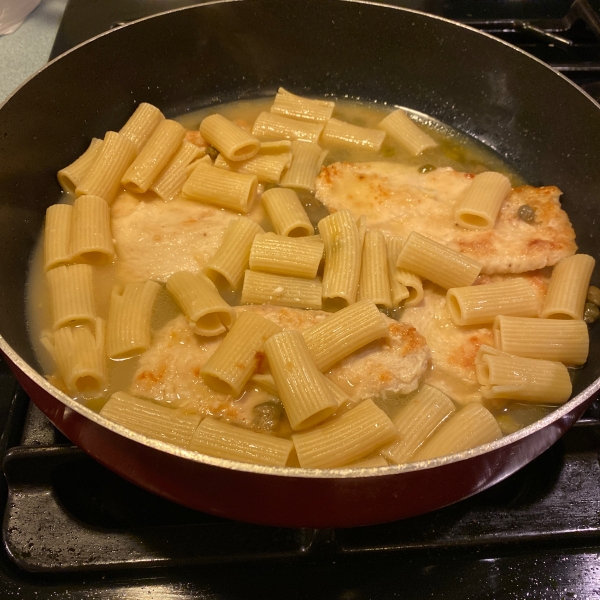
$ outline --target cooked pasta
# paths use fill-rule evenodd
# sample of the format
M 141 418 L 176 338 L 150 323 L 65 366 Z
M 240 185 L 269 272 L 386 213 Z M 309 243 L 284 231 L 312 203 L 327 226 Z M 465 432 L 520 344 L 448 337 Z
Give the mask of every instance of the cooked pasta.
M 336 418 L 325 425 L 303 433 L 296 433 L 292 437 L 300 465 L 305 468 L 335 468 L 355 462 L 390 441 L 397 433 L 396 429 L 391 421 L 384 412 L 375 405 L 372 400 L 365 400 L 356 407 Z
M 154 181 L 168 164 L 179 148 L 185 137 L 185 129 L 177 122 L 165 119 L 156 127 L 138 155 L 121 178 L 121 184 L 130 191 L 140 193 L 146 192 Z
M 214 282 L 218 282 L 221 277 L 234 289 L 239 288 L 248 265 L 251 249 L 255 236 L 264 232 L 262 228 L 255 222 L 245 217 L 239 217 L 231 221 L 225 231 L 222 242 L 217 251 L 204 267 L 203 272 Z
M 170 276 L 166 284 L 166 289 L 170 293 L 190 322 L 193 331 L 199 335 L 212 337 L 220 334 L 231 328 L 236 316 L 234 310 L 223 300 L 212 281 L 202 274 L 195 274 L 188 271 L 181 271 Z
M 572 392 L 572 386 L 568 370 L 562 363 L 538 359 L 518 357 L 496 351 L 491 353 L 482 347 L 477 357 L 476 370 L 478 382 L 482 385 L 481 391 L 484 398 L 497 399 L 506 399 L 553 404 L 561 404 L 568 400 Z
M 201 416 L 188 414 L 168 407 L 162 406 L 151 401 L 140 399 L 122 391 L 113 394 L 108 401 L 100 411 L 100 415 L 129 429 L 146 436 L 181 447 L 187 448 L 194 432 L 197 428 L 201 420 Z
M 269 112 L 262 112 L 255 121 L 252 131 L 252 135 L 263 141 L 287 139 L 286 140 L 303 140 L 317 143 L 325 126 L 321 124 L 302 121 Z
M 348 355 L 375 340 L 389 335 L 388 327 L 385 318 L 372 301 L 368 300 L 363 300 L 333 314 L 319 323 L 305 329 L 302 333 L 318 368 L 322 371 L 326 371 Z
M 431 148 L 437 147 L 437 143 L 426 133 L 401 109 L 397 109 L 385 118 L 379 123 L 378 127 L 384 130 L 388 135 L 399 143 L 412 155 L 417 155 Z
M 437 430 L 415 454 L 414 460 L 428 460 L 443 456 L 460 452 L 474 448 L 478 446 L 492 442 L 502 437 L 502 433 L 496 420 L 489 410 L 477 403 L 469 403 L 445 421 L 443 425 Z
M 326 124 L 321 137 L 322 141 L 329 144 L 353 147 L 367 148 L 374 151 L 380 150 L 386 135 L 385 131 L 375 129 L 371 129 L 346 123 L 337 119 L 331 118 Z
M 251 158 L 257 154 L 260 148 L 260 141 L 220 114 L 214 114 L 204 118 L 200 125 L 200 133 L 203 139 L 219 150 L 229 161 L 243 161 Z
M 318 224 L 319 231 L 325 248 L 325 267 L 323 277 L 323 298 L 346 305 L 355 303 L 360 274 L 361 254 L 362 246 L 359 235 L 358 229 L 349 211 L 339 211 L 321 220 Z
M 496 316 L 493 327 L 496 348 L 506 353 L 529 358 L 536 358 L 560 362 L 570 365 L 582 365 L 587 359 L 589 348 L 589 335 L 587 326 L 582 320 L 571 320 L 567 321 L 550 319 L 503 316 Z
M 428 385 L 423 385 L 417 394 L 399 410 L 393 419 L 393 423 L 398 431 L 398 437 L 381 449 L 381 454 L 387 458 L 393 463 L 398 464 L 409 462 L 418 450 L 440 426 L 443 422 L 455 412 L 455 407 L 452 401 L 443 393 L 435 388 Z
M 71 243 L 71 235 L 73 207 L 67 204 L 57 204 L 49 206 L 46 212 L 45 224 L 44 231 L 44 267 L 46 271 L 59 265 L 70 262 L 72 258 Z
M 387 251 L 388 274 L 391 291 L 391 300 L 393 308 L 398 308 L 404 301 L 410 297 L 410 292 L 406 285 L 398 280 L 398 270 L 396 266 L 397 260 L 401 250 L 403 241 L 399 236 L 391 236 L 386 239 Z
M 322 100 L 316 100 L 302 97 L 291 93 L 280 87 L 270 110 L 273 113 L 307 121 L 321 123 L 325 123 L 330 119 L 335 107 L 335 102 Z
M 172 200 L 181 190 L 188 176 L 187 169 L 189 165 L 202 156 L 202 150 L 190 142 L 184 141 L 165 167 L 151 185 L 149 188 L 164 200 Z
M 314 191 L 314 186 L 315 178 L 318 174 L 325 158 L 328 152 L 316 144 L 304 141 L 295 141 L 291 143 L 292 155 L 292 163 L 290 167 L 284 174 L 279 184 L 283 187 L 301 190 Z
M 265 343 L 272 335 L 281 331 L 280 327 L 271 321 L 252 312 L 245 312 L 238 316 L 231 329 L 217 349 L 200 370 L 201 375 L 209 386 L 218 391 L 237 397 L 256 370 L 264 350 Z
M 96 138 L 92 138 L 90 145 L 83 154 L 72 163 L 59 171 L 57 175 L 58 181 L 64 191 L 70 194 L 74 194 L 77 187 L 88 173 L 96 160 L 102 147 L 103 141 Z
M 595 259 L 591 256 L 584 254 L 577 254 L 561 261 L 554 267 L 547 294 L 540 314 L 541 318 L 562 319 L 582 319 L 583 315 L 587 292 L 590 280 L 595 264 Z
M 92 266 L 85 264 L 76 264 L 74 265 L 62 265 L 48 271 L 47 276 L 52 306 L 53 324 L 55 330 L 68 325 L 93 325 L 96 319 L 92 273 Z
M 296 193 L 292 189 L 277 188 L 273 188 L 264 192 L 262 198 L 262 202 L 277 234 L 292 237 L 312 236 L 314 233 L 314 228 L 305 210 Z
M 318 242 L 307 244 L 300 240 L 270 233 L 255 235 L 250 254 L 249 265 L 252 270 L 287 276 L 314 279 L 316 275 L 324 253 L 324 245 Z
M 485 172 L 475 176 L 465 195 L 458 204 L 455 211 L 455 219 L 457 224 L 468 229 L 479 230 L 491 229 L 494 225 L 502 204 L 511 191 L 511 184 L 509 179 L 500 173 L 492 172 Z
M 388 308 L 392 308 L 392 303 L 391 290 L 388 269 L 387 250 L 385 238 L 382 231 L 377 230 L 367 230 L 365 236 L 362 254 L 361 272 L 359 282 L 358 297 L 360 300 L 367 299 L 372 300 L 378 306 Z
M 338 409 L 338 402 L 327 382 L 313 361 L 311 354 L 301 333 L 297 331 L 284 331 L 270 337 L 265 344 L 265 350 L 280 398 L 285 408 L 292 429 L 296 431 L 311 427 L 321 422 L 333 414 Z
M 256 432 L 219 421 L 207 416 L 195 430 L 188 445 L 188 449 L 215 457 L 249 463 L 273 466 L 285 466 L 293 449 L 293 443 L 288 440 Z
M 74 204 L 72 218 L 71 243 L 71 251 L 73 259 L 93 264 L 105 264 L 111 261 L 115 254 L 110 225 L 110 210 L 106 201 L 100 197 L 85 195 L 77 198 Z
M 123 359 L 138 355 L 149 348 L 151 341 L 151 320 L 154 303 L 161 288 L 160 284 L 152 281 L 129 283 L 123 286 L 118 285 L 114 287 L 111 295 L 107 328 L 107 356 L 112 359 Z
M 285 306 L 295 308 L 303 308 L 317 310 L 322 307 L 322 284 L 319 278 L 311 279 L 282 276 L 248 270 L 245 275 L 241 298 L 242 304 L 270 304 L 276 306 Z
M 539 312 L 539 303 L 537 295 L 531 284 L 525 278 L 515 278 L 500 282 L 481 285 L 453 288 L 449 289 L 446 296 L 448 309 L 451 317 L 456 325 L 467 326 L 479 324 L 492 323 L 497 315 L 528 317 L 537 317 Z
M 480 263 L 433 240 L 413 231 L 404 244 L 398 258 L 397 267 L 409 271 L 429 280 L 446 289 L 471 285 L 480 273 L 482 267 Z
M 131 141 L 135 146 L 138 154 L 156 129 L 159 124 L 163 122 L 165 118 L 161 111 L 156 107 L 148 103 L 141 103 L 132 115 L 121 129 L 119 133 Z
M 136 145 L 120 133 L 108 131 L 105 136 L 99 152 L 89 170 L 76 187 L 76 195 L 92 195 L 102 197 L 106 202 L 111 203 L 120 187 L 122 177 L 137 155 Z
M 256 193 L 258 182 L 257 177 L 253 175 L 232 172 L 210 166 L 201 162 L 194 170 L 183 186 L 182 193 L 184 198 L 212 204 L 239 212 L 248 213 Z

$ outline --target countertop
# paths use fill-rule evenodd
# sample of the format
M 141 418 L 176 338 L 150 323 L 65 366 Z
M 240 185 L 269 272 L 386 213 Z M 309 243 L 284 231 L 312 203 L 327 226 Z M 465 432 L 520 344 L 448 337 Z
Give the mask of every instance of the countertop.
M 22 83 L 41 68 L 47 61 L 63 14 L 68 0 L 42 0 L 40 4 L 27 18 L 21 27 L 12 34 L 0 36 L 0 104 Z

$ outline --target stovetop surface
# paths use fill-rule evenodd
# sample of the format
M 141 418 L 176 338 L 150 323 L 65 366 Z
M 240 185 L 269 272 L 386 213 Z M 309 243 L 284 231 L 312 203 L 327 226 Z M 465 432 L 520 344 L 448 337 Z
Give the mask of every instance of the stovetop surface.
M 4 518 L 0 556 L 0 598 L 37 598 L 110 599 L 141 598 L 279 599 L 296 598 L 355 600 L 386 598 L 422 599 L 427 598 L 600 598 L 600 405 L 598 401 L 566 436 L 527 467 L 495 487 L 468 500 L 421 517 L 378 526 L 340 530 L 297 530 L 248 525 L 202 514 L 165 501 L 126 482 L 94 462 L 54 429 L 15 383 L 4 364 L 0 364 L 0 449 L 5 477 L 0 479 L 0 496 Z M 472 24 L 535 53 L 594 94 L 600 82 L 600 47 L 595 34 L 576 20 L 581 10 L 579 1 L 567 20 L 571 0 L 528 1 L 520 0 L 415 0 L 391 3 L 438 14 Z M 192 4 L 183 0 L 69 0 L 55 43 L 53 56 L 113 26 L 159 12 Z M 592 1 L 596 17 L 600 6 Z

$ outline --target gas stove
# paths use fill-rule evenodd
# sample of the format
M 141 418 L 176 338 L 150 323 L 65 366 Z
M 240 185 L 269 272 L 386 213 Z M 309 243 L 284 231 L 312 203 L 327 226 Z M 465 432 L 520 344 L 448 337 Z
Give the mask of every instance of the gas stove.
M 4 514 L 0 555 L 0 598 L 44 598 L 102 599 L 147 598 L 273 599 L 294 598 L 356 600 L 386 598 L 600 598 L 600 401 L 596 401 L 579 422 L 561 440 L 532 463 L 494 488 L 457 504 L 420 517 L 376 526 L 348 529 L 286 529 L 245 524 L 194 512 L 141 490 L 97 464 L 63 437 L 28 399 L 4 365 L 0 363 L 0 453 L 5 477 L 0 479 L 0 502 Z M 415 0 L 391 3 L 436 14 L 471 25 L 531 52 L 600 99 L 600 3 L 584 1 Z M 52 52 L 53 57 L 97 34 L 137 18 L 194 3 L 181 0 L 69 0 Z

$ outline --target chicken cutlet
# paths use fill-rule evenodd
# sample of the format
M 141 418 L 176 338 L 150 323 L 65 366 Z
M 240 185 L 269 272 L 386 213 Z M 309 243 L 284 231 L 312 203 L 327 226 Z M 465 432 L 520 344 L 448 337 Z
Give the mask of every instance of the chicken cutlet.
M 412 324 L 426 340 L 431 353 L 431 369 L 427 374 L 424 382 L 438 388 L 460 405 L 472 402 L 483 402 L 475 372 L 475 357 L 481 345 L 494 345 L 494 337 L 491 324 L 484 326 L 459 326 L 454 324 L 446 305 L 446 290 L 429 282 L 424 283 L 424 298 L 419 305 L 403 309 L 399 319 L 401 323 Z M 536 294 L 539 306 L 543 304 L 550 278 L 550 268 L 517 276 L 526 279 L 532 286 Z M 516 277 L 516 275 L 483 275 L 478 278 L 475 285 L 497 282 Z
M 219 345 L 223 338 L 204 338 L 194 334 L 186 318 L 181 315 L 169 321 L 155 336 L 151 346 L 142 356 L 128 392 L 189 413 L 216 416 L 240 425 L 253 426 L 253 407 L 265 399 L 254 391 L 254 384 L 249 384 L 241 397 L 236 399 L 226 394 L 215 392 L 204 383 L 200 370 Z M 429 366 L 429 352 L 424 339 L 411 325 L 388 319 L 389 337 L 375 341 L 336 364 L 326 375 L 349 395 L 351 404 L 367 398 L 385 397 L 394 394 L 407 394 L 416 390 Z M 326 312 L 267 306 L 243 306 L 235 308 L 237 312 L 252 311 L 279 324 L 284 329 L 302 330 L 330 316 Z
M 368 227 L 374 227 L 405 239 L 412 231 L 416 231 L 468 256 L 481 263 L 483 274 L 508 273 L 520 273 L 555 265 L 559 260 L 576 253 L 575 234 L 568 217 L 559 204 L 560 190 L 553 186 L 539 187 L 523 186 L 514 188 L 502 206 L 494 228 L 487 231 L 466 230 L 454 223 L 454 208 L 470 184 L 475 175 L 456 171 L 450 168 L 439 168 L 422 174 L 417 167 L 394 163 L 372 162 L 368 163 L 334 163 L 323 169 L 316 180 L 316 196 L 330 211 L 349 210 L 356 219 L 365 214 Z M 528 205 L 536 212 L 533 222 L 526 222 L 518 217 L 519 207 Z
M 111 225 L 117 256 L 117 277 L 124 283 L 151 280 L 164 282 L 175 272 L 186 270 L 194 273 L 199 272 L 216 251 L 221 243 L 224 231 L 230 221 L 239 215 L 235 212 L 206 204 L 183 199 L 178 196 L 168 203 L 152 194 L 139 195 L 123 192 L 111 206 Z M 259 223 L 264 220 L 264 211 L 258 203 L 248 216 Z

